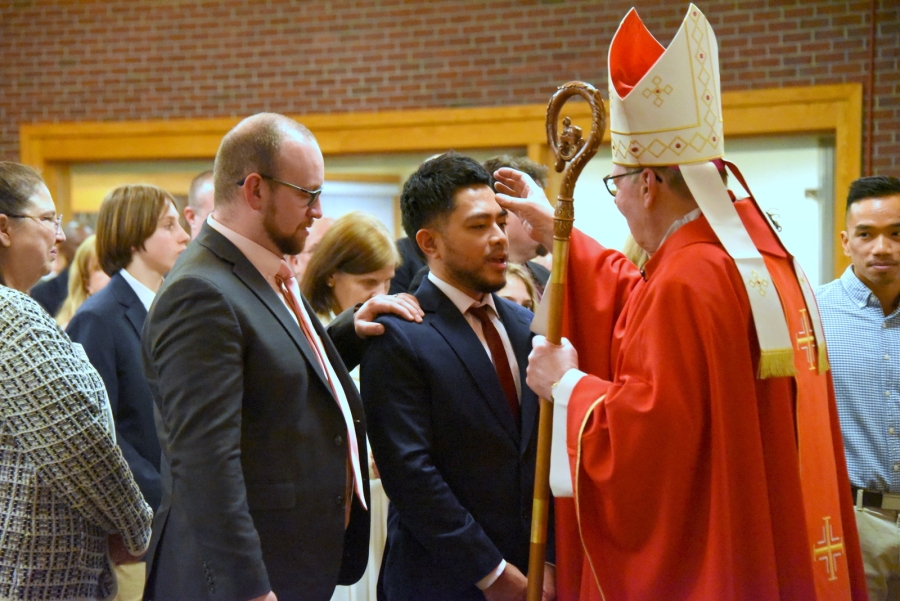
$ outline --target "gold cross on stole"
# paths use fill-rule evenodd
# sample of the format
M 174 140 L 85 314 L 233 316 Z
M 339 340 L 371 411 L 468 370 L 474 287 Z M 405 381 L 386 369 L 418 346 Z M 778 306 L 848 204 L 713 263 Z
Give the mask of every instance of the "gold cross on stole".
M 797 334 L 796 342 L 798 350 L 805 350 L 810 370 L 816 370 L 816 355 L 814 347 L 815 339 L 811 326 L 806 307 L 800 309 L 801 317 L 801 323 L 802 329 Z
M 826 562 L 826 569 L 829 576 L 828 580 L 831 581 L 837 580 L 836 569 L 836 558 L 843 554 L 844 547 L 840 538 L 834 537 L 830 520 L 830 516 L 824 516 L 823 539 L 816 544 L 823 545 L 814 547 L 814 559 Z

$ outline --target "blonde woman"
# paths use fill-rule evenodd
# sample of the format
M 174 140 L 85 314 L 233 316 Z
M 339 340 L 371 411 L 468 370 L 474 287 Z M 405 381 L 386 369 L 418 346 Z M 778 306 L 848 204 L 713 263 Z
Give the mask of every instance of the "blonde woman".
M 400 256 L 389 233 L 383 224 L 375 217 L 357 211 L 348 214 L 335 221 L 320 241 L 307 266 L 300 287 L 323 324 L 328 324 L 333 318 L 344 310 L 380 294 L 386 294 L 400 260 Z
M 91 296 L 100 290 L 110 281 L 110 277 L 104 272 L 99 263 L 96 248 L 96 235 L 91 235 L 83 241 L 76 251 L 69 271 L 68 294 L 55 318 L 60 327 L 65 328 L 79 307 Z
M 336 220 L 322 238 L 309 260 L 300 287 L 322 323 L 327 324 L 338 314 L 379 294 L 386 294 L 401 259 L 392 237 L 382 223 L 374 217 L 360 212 L 352 212 Z M 386 538 L 386 525 L 388 501 L 370 454 L 371 525 L 369 561 L 365 574 L 358 583 L 349 587 L 337 587 L 332 601 L 375 601 L 377 580 Z M 359 367 L 350 373 L 359 388 Z
M 507 280 L 506 285 L 496 293 L 501 297 L 516 303 L 523 307 L 535 312 L 538 300 L 538 296 L 535 283 L 530 273 L 523 265 L 516 263 L 509 263 L 507 266 Z

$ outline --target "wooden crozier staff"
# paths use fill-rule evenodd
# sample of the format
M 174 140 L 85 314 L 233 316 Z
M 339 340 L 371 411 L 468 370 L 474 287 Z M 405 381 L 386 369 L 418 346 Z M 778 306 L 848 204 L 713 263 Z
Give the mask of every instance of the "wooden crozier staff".
M 606 112 L 598 90 L 584 82 L 569 82 L 559 88 L 549 102 L 547 112 L 547 129 L 548 143 L 556 158 L 555 169 L 563 174 L 554 214 L 553 262 L 551 276 L 545 294 L 550 294 L 547 339 L 554 344 L 561 344 L 563 298 L 568 260 L 569 242 L 574 219 L 573 195 L 576 182 L 586 164 L 596 154 L 606 127 Z M 550 456 L 553 414 L 553 402 L 541 398 L 540 409 L 528 577 L 527 601 L 540 601 L 542 597 L 544 567 L 546 555 L 546 536 L 548 525 Z M 576 95 L 585 99 L 590 106 L 592 117 L 590 134 L 583 140 L 580 127 L 572 126 L 569 116 L 562 119 L 563 129 L 561 133 L 557 132 L 560 113 L 567 100 Z

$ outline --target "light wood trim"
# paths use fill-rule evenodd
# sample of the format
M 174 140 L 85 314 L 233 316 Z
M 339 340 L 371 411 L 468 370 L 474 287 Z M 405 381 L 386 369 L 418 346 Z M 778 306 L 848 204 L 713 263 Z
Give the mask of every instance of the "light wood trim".
M 294 115 L 315 133 L 324 154 L 345 154 L 509 147 L 524 147 L 530 156 L 543 156 L 546 165 L 545 104 L 502 107 L 458 108 L 358 113 Z M 821 86 L 726 92 L 722 96 L 726 137 L 813 133 L 835 135 L 835 228 L 838 233 L 843 222 L 844 203 L 850 184 L 861 172 L 862 110 L 862 84 L 840 84 Z M 22 125 L 20 129 L 20 160 L 47 172 L 57 168 L 51 166 L 83 161 L 171 159 L 208 159 L 214 156 L 222 137 L 240 119 L 227 119 L 66 123 Z M 848 265 L 835 235 L 832 245 L 836 276 Z M 571 104 L 569 113 L 573 119 L 589 118 L 589 107 L 583 103 Z

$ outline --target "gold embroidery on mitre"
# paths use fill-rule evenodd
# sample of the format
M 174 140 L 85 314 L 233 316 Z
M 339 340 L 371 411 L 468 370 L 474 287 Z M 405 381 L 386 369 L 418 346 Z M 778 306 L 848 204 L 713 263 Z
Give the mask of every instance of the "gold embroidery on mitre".
M 766 289 L 770 284 L 768 279 L 764 278 L 760 278 L 759 274 L 754 269 L 751 273 L 751 277 L 749 281 L 749 287 L 755 289 L 762 296 L 766 296 Z
M 837 563 L 836 558 L 842 555 L 844 550 L 844 546 L 841 538 L 834 536 L 833 530 L 830 521 L 830 516 L 825 516 L 822 529 L 823 539 L 816 544 L 813 549 L 815 560 L 825 562 L 825 567 L 829 577 L 828 581 L 834 581 L 838 579 L 837 574 Z
M 635 94 L 620 98 L 610 80 L 611 143 L 613 162 L 624 165 L 662 165 L 698 162 L 721 157 L 723 153 L 722 119 L 719 95 L 718 62 L 714 34 L 702 12 L 692 5 L 676 37 L 655 65 L 646 73 Z M 667 55 L 676 53 L 681 57 L 677 61 L 667 60 Z
M 658 107 L 662 106 L 664 102 L 663 94 L 670 95 L 674 89 L 671 85 L 667 84 L 664 86 L 662 85 L 663 79 L 659 76 L 655 76 L 651 81 L 652 85 L 644 89 L 642 93 L 643 97 L 648 99 L 652 96 L 654 96 L 653 104 Z
M 801 316 L 801 331 L 796 334 L 797 349 L 805 351 L 808 364 L 810 370 L 815 370 L 817 363 L 817 354 L 815 349 L 816 341 L 815 337 L 806 308 L 799 309 Z

